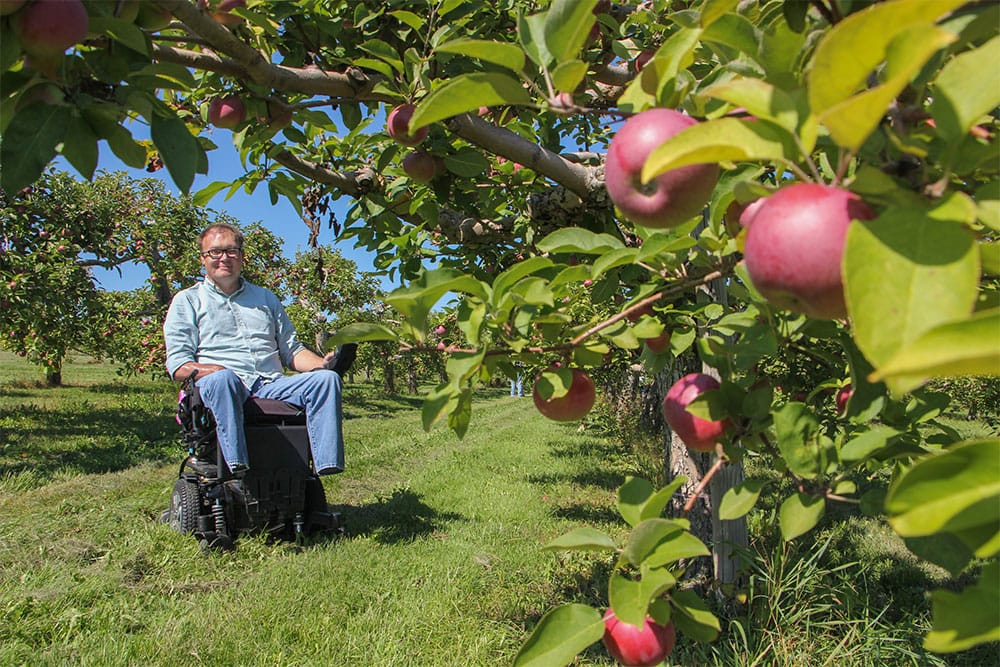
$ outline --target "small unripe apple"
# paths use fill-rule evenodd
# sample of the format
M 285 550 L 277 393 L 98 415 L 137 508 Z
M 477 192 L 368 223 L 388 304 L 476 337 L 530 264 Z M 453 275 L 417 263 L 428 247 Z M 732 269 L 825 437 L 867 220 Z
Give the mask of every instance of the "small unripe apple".
M 171 22 L 173 17 L 170 12 L 148 2 L 141 2 L 135 22 L 136 25 L 144 30 L 154 32 L 167 27 Z
M 676 638 L 673 622 L 661 626 L 648 616 L 641 628 L 619 620 L 610 607 L 604 615 L 605 627 L 603 642 L 610 655 L 625 667 L 652 667 L 659 664 L 669 656 L 675 646 Z
M 429 127 L 425 126 L 419 129 L 415 134 L 411 134 L 409 127 L 410 120 L 415 110 L 415 106 L 411 104 L 403 104 L 394 108 L 389 114 L 387 120 L 387 130 L 389 135 L 400 144 L 407 146 L 415 146 L 420 144 L 427 136 L 429 132 Z
M 785 187 L 765 199 L 753 216 L 747 231 L 744 253 L 748 273 L 753 284 L 762 295 L 776 307 L 823 319 L 845 318 L 847 314 L 843 289 L 841 266 L 848 227 L 854 219 L 871 220 L 876 214 L 858 195 L 844 189 L 813 183 L 800 183 Z
M 402 161 L 402 166 L 405 173 L 413 180 L 422 183 L 427 183 L 440 173 L 443 167 L 443 162 L 437 157 L 425 151 L 417 150 L 405 155 Z
M 663 417 L 672 430 L 689 449 L 700 452 L 712 452 L 716 443 L 729 427 L 729 420 L 707 420 L 696 416 L 687 411 L 687 406 L 706 391 L 720 389 L 720 384 L 714 377 L 700 373 L 691 373 L 681 378 L 671 386 L 664 398 L 662 406 Z
M 837 415 L 842 417 L 846 412 L 848 403 L 854 392 L 852 384 L 848 384 L 838 390 L 835 398 Z
M 718 180 L 719 168 L 714 164 L 696 164 L 669 170 L 646 184 L 641 183 L 641 171 L 649 154 L 668 139 L 685 129 L 697 125 L 698 121 L 675 110 L 663 108 L 653 108 L 640 113 L 626 121 L 612 139 L 605 159 L 605 178 L 608 195 L 624 216 L 635 223 L 652 228 L 670 228 L 687 221 L 702 210 L 712 193 Z
M 61 55 L 70 47 L 86 39 L 89 23 L 87 12 L 80 0 L 34 0 L 11 18 L 12 28 L 17 32 L 23 51 L 41 61 L 49 61 Z
M 581 419 L 589 413 L 596 400 L 596 391 L 594 383 L 584 371 L 577 369 L 572 369 L 572 378 L 569 390 L 565 395 L 558 397 L 551 397 L 547 400 L 542 397 L 538 388 L 539 378 L 535 380 L 533 396 L 534 403 L 539 412 L 550 419 L 557 421 L 576 421 Z M 554 365 L 548 370 L 556 370 Z
M 240 97 L 235 95 L 218 98 L 214 98 L 209 105 L 208 118 L 209 122 L 217 127 L 227 129 L 231 129 L 242 123 L 245 118 L 246 113 L 244 104 Z

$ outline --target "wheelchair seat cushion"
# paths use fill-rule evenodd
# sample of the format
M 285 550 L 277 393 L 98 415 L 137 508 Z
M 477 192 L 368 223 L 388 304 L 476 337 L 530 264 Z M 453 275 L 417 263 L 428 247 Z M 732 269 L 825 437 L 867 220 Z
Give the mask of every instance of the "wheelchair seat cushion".
M 305 410 L 301 407 L 287 402 L 255 397 L 251 397 L 244 403 L 244 411 L 245 423 L 256 425 L 280 424 L 289 425 L 304 425 L 306 421 Z

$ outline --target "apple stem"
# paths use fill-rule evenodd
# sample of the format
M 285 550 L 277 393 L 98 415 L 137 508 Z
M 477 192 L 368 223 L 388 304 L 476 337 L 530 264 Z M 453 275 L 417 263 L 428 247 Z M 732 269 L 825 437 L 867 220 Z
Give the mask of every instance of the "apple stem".
M 682 516 L 686 516 L 691 511 L 702 493 L 716 473 L 723 467 L 726 462 L 725 458 L 718 456 L 710 469 L 705 474 L 686 502 L 682 510 Z

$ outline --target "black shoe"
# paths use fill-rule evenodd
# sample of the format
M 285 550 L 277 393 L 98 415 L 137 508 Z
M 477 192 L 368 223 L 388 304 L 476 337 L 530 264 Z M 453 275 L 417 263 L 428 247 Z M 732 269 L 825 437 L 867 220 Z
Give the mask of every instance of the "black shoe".
M 324 364 L 324 368 L 335 371 L 342 376 L 349 371 L 355 360 L 357 347 L 357 343 L 347 343 L 337 346 L 334 355 Z

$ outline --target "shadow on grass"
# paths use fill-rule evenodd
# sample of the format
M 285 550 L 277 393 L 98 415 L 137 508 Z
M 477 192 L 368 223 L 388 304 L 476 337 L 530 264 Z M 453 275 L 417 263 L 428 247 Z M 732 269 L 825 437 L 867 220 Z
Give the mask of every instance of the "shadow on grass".
M 0 450 L 8 455 L 8 461 L 0 460 L 0 477 L 31 471 L 46 478 L 67 467 L 87 475 L 122 470 L 150 460 L 161 460 L 173 454 L 181 456 L 182 448 L 177 438 L 177 426 L 172 417 L 148 412 L 100 408 L 61 410 L 40 410 L 33 406 L 16 406 L 5 411 L 5 416 L 13 425 L 0 430 Z
M 332 505 L 331 510 L 342 514 L 347 534 L 353 536 L 368 536 L 383 544 L 389 544 L 414 540 L 419 537 L 435 534 L 444 523 L 465 519 L 462 515 L 450 512 L 441 512 L 426 505 L 418 494 L 408 490 L 397 489 L 393 491 L 389 497 L 379 498 L 373 503 L 358 506 L 342 505 Z

